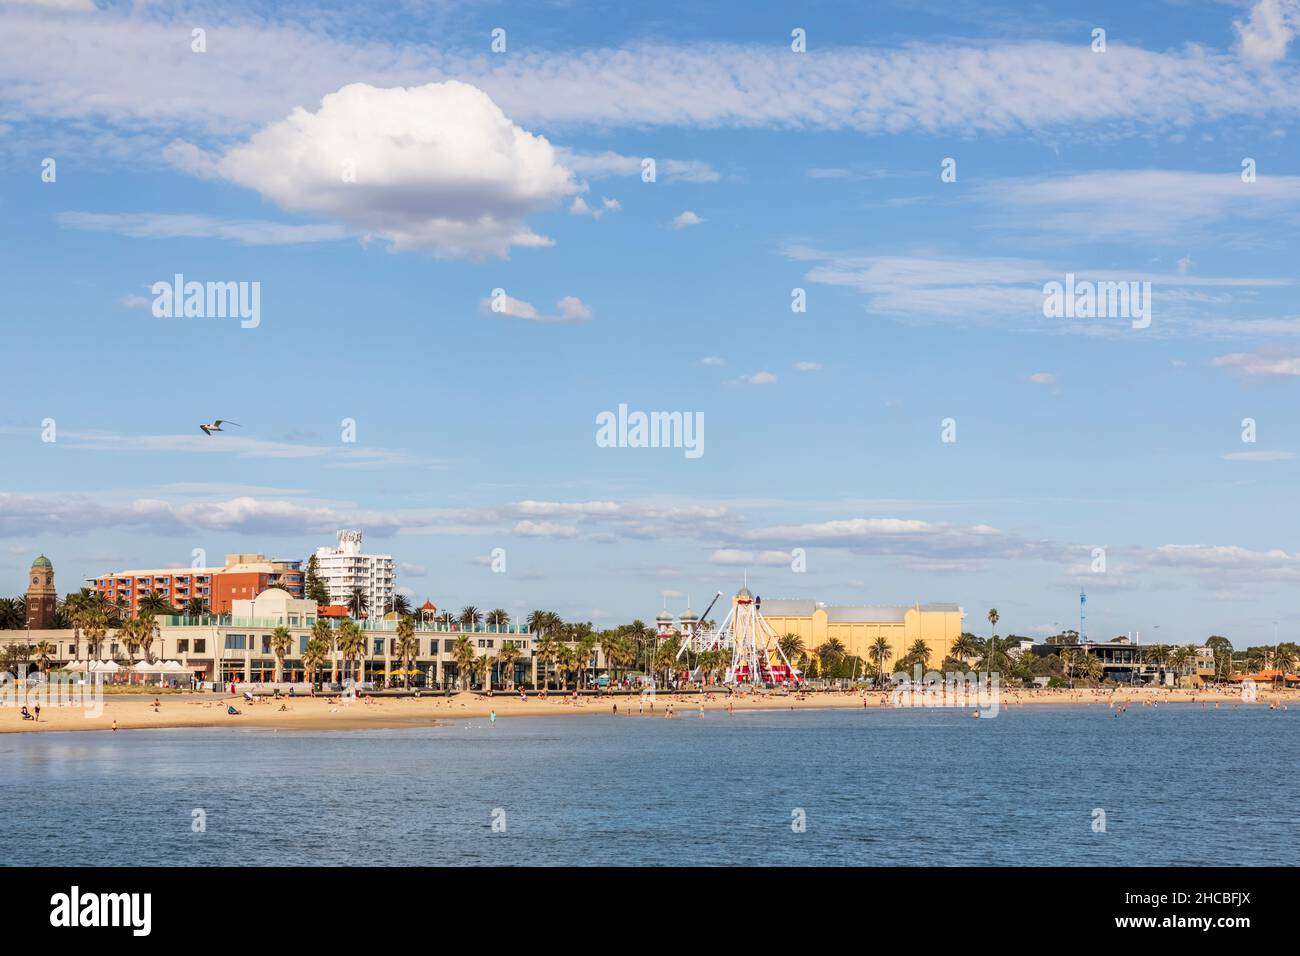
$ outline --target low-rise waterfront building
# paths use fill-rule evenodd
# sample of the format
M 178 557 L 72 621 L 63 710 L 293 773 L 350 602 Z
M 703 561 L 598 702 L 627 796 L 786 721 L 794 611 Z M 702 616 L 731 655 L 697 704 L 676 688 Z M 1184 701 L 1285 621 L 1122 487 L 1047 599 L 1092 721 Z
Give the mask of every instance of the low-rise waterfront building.
M 848 654 L 869 661 L 873 659 L 873 644 L 881 636 L 888 641 L 891 653 L 889 661 L 896 661 L 908 655 L 917 641 L 924 641 L 930 653 L 929 662 L 935 669 L 949 655 L 952 647 L 961 634 L 963 611 L 957 604 L 947 603 L 916 604 L 907 606 L 829 605 L 811 600 L 764 600 L 760 606 L 761 613 L 778 637 L 788 633 L 797 634 L 810 654 L 831 639 L 839 640 Z

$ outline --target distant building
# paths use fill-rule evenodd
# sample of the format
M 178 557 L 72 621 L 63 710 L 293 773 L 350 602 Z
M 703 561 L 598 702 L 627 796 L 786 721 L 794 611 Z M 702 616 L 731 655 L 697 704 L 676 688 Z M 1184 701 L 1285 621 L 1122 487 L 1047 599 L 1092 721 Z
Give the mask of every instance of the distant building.
M 233 601 L 250 599 L 269 587 L 283 588 L 294 598 L 303 598 L 304 577 L 300 561 L 271 560 L 259 553 L 226 554 L 223 566 L 114 571 L 87 581 L 88 587 L 112 603 L 125 602 L 133 615 L 138 611 L 140 599 L 151 593 L 157 594 L 182 611 L 194 599 L 201 601 L 211 614 L 230 614 Z
M 835 606 L 809 600 L 764 600 L 761 604 L 761 613 L 779 638 L 788 632 L 800 636 L 807 652 L 811 653 L 831 638 L 839 639 L 848 654 L 871 662 L 874 658 L 872 647 L 877 638 L 886 638 L 891 652 L 885 667 L 908 655 L 917 640 L 924 641 L 929 651 L 929 666 L 937 670 L 961 632 L 962 609 L 957 605 L 949 603 L 918 604 L 906 606 Z
M 356 589 L 360 588 L 366 597 L 368 615 L 378 618 L 386 612 L 394 593 L 394 561 L 390 554 L 366 554 L 361 551 L 362 532 L 358 530 L 339 530 L 337 534 L 337 543 L 334 548 L 324 547 L 316 549 L 317 574 L 329 591 L 329 604 L 348 606 Z
M 27 626 L 34 630 L 43 630 L 53 627 L 57 608 L 57 594 L 54 583 L 54 569 L 49 559 L 42 554 L 35 559 L 31 567 L 26 597 Z

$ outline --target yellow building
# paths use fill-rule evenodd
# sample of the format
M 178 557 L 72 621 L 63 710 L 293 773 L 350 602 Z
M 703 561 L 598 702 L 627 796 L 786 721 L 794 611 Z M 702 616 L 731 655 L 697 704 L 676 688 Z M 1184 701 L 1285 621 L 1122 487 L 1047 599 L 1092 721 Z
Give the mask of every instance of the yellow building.
M 881 636 L 889 642 L 891 652 L 886 667 L 906 656 L 917 640 L 924 640 L 930 651 L 929 667 L 937 669 L 961 633 L 963 612 L 957 604 L 944 603 L 903 606 L 829 606 L 810 600 L 763 600 L 759 611 L 779 638 L 787 633 L 798 634 L 809 654 L 832 637 L 838 639 L 850 654 L 873 662 L 872 644 Z

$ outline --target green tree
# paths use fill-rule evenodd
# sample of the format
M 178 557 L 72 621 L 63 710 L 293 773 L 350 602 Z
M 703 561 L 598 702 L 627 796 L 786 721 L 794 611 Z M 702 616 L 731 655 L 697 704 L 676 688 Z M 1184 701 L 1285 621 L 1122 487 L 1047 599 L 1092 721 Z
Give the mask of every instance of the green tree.
M 332 683 L 338 683 L 337 645 L 336 641 L 337 633 L 328 620 L 318 617 L 311 628 L 311 641 L 317 642 L 325 654 L 333 662 L 332 675 Z
M 369 604 L 368 597 L 364 589 L 358 587 L 353 589 L 349 598 L 347 605 L 349 612 L 354 620 L 359 620 L 367 615 L 369 608 Z
M 522 652 L 513 641 L 506 641 L 498 653 L 497 658 L 503 675 L 507 681 L 507 689 L 515 690 L 515 665 L 522 655 Z
M 395 647 L 402 664 L 402 669 L 407 672 L 411 669 L 415 659 L 418 654 L 419 643 L 415 633 L 415 623 L 410 617 L 402 617 L 397 624 Z M 404 685 L 409 687 L 409 673 L 404 673 L 403 677 Z
M 980 652 L 980 643 L 974 634 L 967 632 L 962 632 L 954 642 L 950 650 L 952 656 L 964 662 L 976 657 Z
M 307 561 L 304 580 L 304 594 L 307 599 L 314 601 L 320 606 L 330 605 L 330 595 L 328 587 L 319 574 L 319 566 L 317 558 L 314 554 Z
M 463 691 L 468 689 L 468 683 L 476 656 L 476 652 L 472 641 L 467 636 L 460 636 L 453 641 L 452 654 L 457 666 L 457 677 Z
M 800 636 L 792 632 L 787 632 L 778 639 L 778 645 L 787 660 L 794 661 L 797 657 L 805 652 L 805 644 Z
M 871 654 L 877 665 L 878 675 L 882 685 L 887 676 L 885 665 L 892 655 L 892 649 L 888 640 L 881 636 L 876 638 L 872 645 Z
M 996 663 L 997 659 L 996 636 L 996 626 L 1001 617 L 995 607 L 989 610 L 987 617 L 990 623 L 991 630 L 990 641 L 987 657 L 991 664 Z M 994 669 L 991 665 L 988 672 L 992 672 Z
M 315 683 L 320 671 L 329 660 L 332 649 L 332 645 L 317 638 L 313 637 L 308 643 L 302 657 L 305 676 L 309 682 Z
M 279 682 L 283 680 L 284 665 L 285 659 L 293 644 L 293 636 L 286 626 L 277 626 L 271 634 L 271 647 L 277 661 L 275 681 Z
M 336 644 L 345 661 L 349 663 L 363 661 L 366 653 L 366 636 L 356 622 L 350 618 L 341 622 L 336 635 Z M 364 678 L 363 668 L 358 666 L 351 669 L 355 680 L 359 681 Z

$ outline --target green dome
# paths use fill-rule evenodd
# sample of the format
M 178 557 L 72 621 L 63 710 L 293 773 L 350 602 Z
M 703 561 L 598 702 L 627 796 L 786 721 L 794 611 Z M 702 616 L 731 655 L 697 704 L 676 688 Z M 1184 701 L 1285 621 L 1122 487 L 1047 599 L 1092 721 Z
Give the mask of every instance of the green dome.
M 42 554 L 33 561 L 32 567 L 33 569 L 37 568 L 52 569 L 52 564 L 49 559 Z

